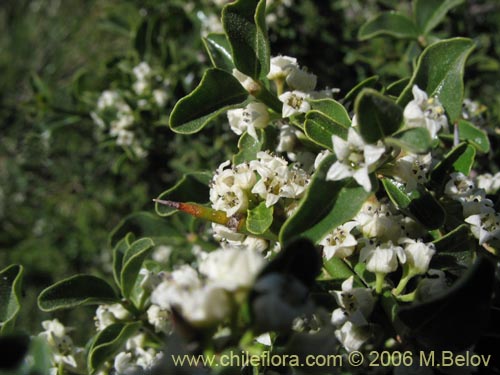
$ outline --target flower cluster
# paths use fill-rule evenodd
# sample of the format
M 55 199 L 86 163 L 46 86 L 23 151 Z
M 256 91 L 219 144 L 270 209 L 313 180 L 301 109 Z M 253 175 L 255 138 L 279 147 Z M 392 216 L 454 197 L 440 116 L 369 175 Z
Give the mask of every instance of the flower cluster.
M 142 62 L 133 68 L 131 74 L 133 82 L 131 89 L 127 88 L 120 90 L 104 90 L 99 97 L 95 110 L 90 113 L 91 117 L 101 133 L 114 139 L 117 145 L 133 153 L 134 157 L 141 158 L 147 156 L 148 141 L 141 126 L 140 111 L 158 111 L 166 106 L 168 99 L 167 89 L 169 84 L 161 75 L 155 74 L 147 62 Z
M 235 303 L 240 303 L 251 287 L 257 274 L 263 266 L 264 259 L 260 253 L 252 248 L 239 249 L 235 248 L 225 248 L 206 253 L 200 253 L 198 271 L 191 266 L 185 265 L 169 273 L 164 273 L 162 282 L 152 291 L 151 300 L 153 305 L 171 313 L 173 310 L 194 326 L 200 327 L 211 326 L 222 322 L 230 316 Z
M 294 164 L 290 165 L 285 159 L 275 156 L 268 152 L 258 152 L 255 160 L 231 166 L 229 160 L 220 165 L 210 184 L 210 200 L 214 209 L 223 211 L 229 216 L 246 214 L 247 210 L 252 209 L 264 201 L 266 207 L 278 206 L 274 212 L 282 210 L 286 216 L 290 215 L 296 207 L 297 200 L 302 197 L 310 180 L 310 174 Z M 237 241 L 243 240 L 242 236 L 236 233 Z M 216 232 L 221 226 L 215 226 Z
M 465 220 L 470 226 L 473 234 L 479 241 L 480 246 L 493 240 L 500 240 L 500 213 L 496 212 L 493 201 L 486 197 L 486 191 L 481 188 L 477 188 L 473 180 L 460 173 L 453 173 L 445 188 L 445 194 L 451 198 L 461 203 Z M 478 178 L 479 182 L 484 178 Z M 492 182 L 489 187 L 495 185 Z
M 80 373 L 85 370 L 85 363 L 84 348 L 75 346 L 71 338 L 68 334 L 70 330 L 56 319 L 52 320 L 47 320 L 42 322 L 43 331 L 37 335 L 42 338 L 46 342 L 52 353 L 50 375 L 58 375 L 60 367 L 72 372 Z

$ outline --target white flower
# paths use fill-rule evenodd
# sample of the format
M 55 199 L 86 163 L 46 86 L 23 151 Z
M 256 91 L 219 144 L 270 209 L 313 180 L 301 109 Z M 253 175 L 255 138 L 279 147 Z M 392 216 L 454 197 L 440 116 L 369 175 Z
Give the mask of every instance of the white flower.
M 236 232 L 227 227 L 223 225 L 213 223 L 212 226 L 213 234 L 214 238 L 218 241 L 226 241 L 232 244 L 236 244 L 240 243 L 245 239 L 245 235 L 241 233 Z
M 116 144 L 120 146 L 131 146 L 135 138 L 134 133 L 130 131 L 124 130 L 122 130 L 118 132 L 117 137 Z
M 348 139 L 346 141 L 336 135 L 332 136 L 333 148 L 338 160 L 331 166 L 327 173 L 326 179 L 334 181 L 341 180 L 352 176 L 360 186 L 361 185 L 367 191 L 371 191 L 371 184 L 369 174 L 376 165 L 376 163 L 385 151 L 384 147 L 380 142 L 375 145 L 369 144 L 365 144 L 360 135 L 351 127 L 348 132 Z
M 495 194 L 500 188 L 500 172 L 498 172 L 494 175 L 489 174 L 491 173 L 480 174 L 482 175 L 477 176 L 477 184 L 478 188 L 484 189 L 487 195 L 488 194 Z
M 413 275 L 420 275 L 425 274 L 428 270 L 430 262 L 432 257 L 436 252 L 434 244 L 430 243 L 424 243 L 419 241 L 415 241 L 407 238 L 404 242 L 406 244 L 404 249 L 406 256 L 406 263 L 409 268 L 409 272 Z
M 359 213 L 355 216 L 354 220 L 358 223 L 358 228 L 366 238 L 371 238 L 375 237 L 381 241 L 390 241 L 397 242 L 401 236 L 402 228 L 401 223 L 402 219 L 400 215 L 393 215 L 390 208 L 389 204 L 383 203 L 373 199 L 370 199 L 364 203 Z
M 156 332 L 163 332 L 167 333 L 169 330 L 169 314 L 168 310 L 162 309 L 157 305 L 152 304 L 147 311 L 148 322 L 154 326 Z
M 490 199 L 486 198 L 484 190 L 480 189 L 471 193 L 471 195 L 461 198 L 461 202 L 463 211 L 463 216 L 468 217 L 474 215 L 488 212 L 493 211 L 494 203 Z
M 203 284 L 195 270 L 189 266 L 185 265 L 166 276 L 165 280 L 154 290 L 151 296 L 151 302 L 164 310 L 170 310 L 175 308 L 180 314 L 192 324 L 198 326 L 204 326 L 213 324 L 221 321 L 229 314 L 231 307 L 229 296 L 225 290 L 214 285 L 208 284 Z
M 302 69 L 292 69 L 285 79 L 289 87 L 293 90 L 297 90 L 303 92 L 309 92 L 313 91 L 316 86 L 317 81 L 317 77 L 313 74 L 306 71 Z
M 333 294 L 339 307 L 332 314 L 332 323 L 339 326 L 349 321 L 357 325 L 367 325 L 367 319 L 373 310 L 375 302 L 371 290 L 367 288 L 353 288 L 354 278 L 352 275 L 342 283 L 342 291 L 334 291 Z
M 401 263 L 405 263 L 406 259 L 406 254 L 400 246 L 393 245 L 391 241 L 377 246 L 371 244 L 364 247 L 360 253 L 360 262 L 366 262 L 366 269 L 371 272 L 375 273 L 386 274 L 395 271 L 398 267 L 398 257 Z
M 229 110 L 227 113 L 228 118 L 231 129 L 235 134 L 239 135 L 246 131 L 255 139 L 258 140 L 256 129 L 266 128 L 269 123 L 269 114 L 267 110 L 267 107 L 264 103 L 254 102 L 249 104 L 243 109 L 239 109 Z
M 364 342 L 368 340 L 370 336 L 368 330 L 364 327 L 360 327 L 355 325 L 348 320 L 340 329 L 335 331 L 335 335 L 347 351 L 350 352 L 357 350 L 362 346 Z
M 427 94 L 415 85 L 413 85 L 412 92 L 415 98 L 408 103 L 404 110 L 404 116 L 405 122 L 408 127 L 422 127 L 427 129 L 433 139 L 437 138 L 437 134 L 444 126 L 445 130 L 448 123 L 443 107 L 437 98 L 428 98 Z
M 207 257 L 200 263 L 199 267 L 200 273 L 206 276 L 210 282 L 226 290 L 233 291 L 242 288 L 244 289 L 249 288 L 253 285 L 255 278 L 262 268 L 264 264 L 264 259 L 260 252 L 253 249 L 231 249 L 221 249 L 208 253 Z
M 428 181 L 427 176 L 432 159 L 431 154 L 429 153 L 424 155 L 408 154 L 396 160 L 395 175 L 397 179 L 405 183 L 406 183 L 406 192 L 412 192 L 417 188 L 417 184 L 424 184 Z
M 469 195 L 474 191 L 475 187 L 473 181 L 466 176 L 460 172 L 455 172 L 450 175 L 451 179 L 447 183 L 444 190 L 445 194 L 456 200 L 461 200 L 465 197 Z
M 286 118 L 294 115 L 300 113 L 305 113 L 311 109 L 310 105 L 308 101 L 309 95 L 305 93 L 300 91 L 295 90 L 293 91 L 288 91 L 284 93 L 279 96 L 279 100 L 283 103 L 282 113 L 282 117 Z
M 147 79 L 150 75 L 151 73 L 151 69 L 148 63 L 146 62 L 141 62 L 141 63 L 133 68 L 133 73 L 135 76 L 136 80 L 143 80 Z
M 293 152 L 297 139 L 296 132 L 294 128 L 290 125 L 284 125 L 280 127 L 279 142 L 276 148 L 276 152 Z
M 94 318 L 97 330 L 101 331 L 108 326 L 120 320 L 126 320 L 132 317 L 130 314 L 121 304 L 113 304 L 111 305 L 101 305 L 97 308 L 95 317 Z
M 260 90 L 260 85 L 256 82 L 250 77 L 242 73 L 236 69 L 233 69 L 232 73 L 233 75 L 240 83 L 250 94 L 254 93 L 259 90 Z
M 143 276 L 143 277 L 140 283 L 140 287 L 145 291 L 151 291 L 157 287 L 161 282 L 162 278 L 161 274 L 151 271 L 145 268 L 143 268 L 139 271 L 139 275 Z
M 117 102 L 121 101 L 120 94 L 119 96 L 118 92 L 106 90 L 102 92 L 98 100 L 97 105 L 97 106 L 99 110 L 103 110 L 109 107 L 114 107 Z
M 134 362 L 133 358 L 132 353 L 128 352 L 121 352 L 116 355 L 113 365 L 118 375 L 131 375 L 140 369 Z
M 136 94 L 141 95 L 145 93 L 148 89 L 149 87 L 149 83 L 146 81 L 143 80 L 139 80 L 135 82 L 134 83 L 132 87 Z
M 272 342 L 270 334 L 267 332 L 268 333 L 264 333 L 256 337 L 255 340 L 256 341 L 261 344 L 270 347 L 272 344 Z
M 242 213 L 247 211 L 248 205 L 248 198 L 247 194 L 244 190 L 234 184 L 232 187 L 225 191 L 223 195 L 219 196 L 219 198 L 213 202 L 212 207 L 217 210 L 220 210 L 226 212 L 227 216 L 232 216 L 238 213 Z
M 159 107 L 163 107 L 166 104 L 168 97 L 167 93 L 164 90 L 156 89 L 154 90 L 153 91 L 153 97 L 156 103 Z
M 489 241 L 494 238 L 500 239 L 500 214 L 495 212 L 491 210 L 486 211 L 486 212 L 470 216 L 464 220 L 471 225 L 471 230 L 474 236 L 479 239 L 479 244 L 481 245 Z
M 327 261 L 328 260 L 335 256 L 335 257 L 344 258 L 352 255 L 358 242 L 355 238 L 350 232 L 359 224 L 354 221 L 349 221 L 338 227 L 331 233 L 326 236 L 319 244 L 323 246 L 323 253 Z
M 281 79 L 286 78 L 290 71 L 295 69 L 299 69 L 298 63 L 296 58 L 291 57 L 287 56 L 283 56 L 279 55 L 281 56 L 272 57 L 270 61 L 270 70 L 267 76 L 269 80 Z
M 154 250 L 152 255 L 152 259 L 157 262 L 162 263 L 168 263 L 173 250 L 173 246 L 159 245 Z

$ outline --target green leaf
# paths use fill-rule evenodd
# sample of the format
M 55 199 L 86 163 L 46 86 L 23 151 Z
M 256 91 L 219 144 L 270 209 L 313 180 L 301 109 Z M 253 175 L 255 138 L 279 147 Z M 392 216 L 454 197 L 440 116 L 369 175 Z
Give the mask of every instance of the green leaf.
M 235 66 L 231 54 L 231 49 L 229 42 L 224 34 L 213 33 L 209 33 L 206 37 L 203 38 L 203 42 L 213 66 L 220 69 L 227 71 L 231 73 Z
M 15 323 L 15 320 L 20 310 L 21 306 L 20 300 L 22 291 L 21 288 L 24 268 L 20 265 L 12 265 L 0 271 L 0 334 L 5 334 L 12 330 Z
M 259 205 L 252 209 L 248 209 L 248 215 L 246 220 L 246 224 L 247 230 L 251 233 L 258 235 L 263 233 L 270 228 L 273 221 L 273 206 L 267 208 L 265 202 L 261 202 Z
M 112 287 L 104 280 L 96 276 L 80 274 L 82 275 L 76 275 L 58 282 L 43 290 L 38 297 L 38 305 L 41 310 L 49 312 L 60 309 L 71 308 L 79 306 L 114 303 L 119 302 L 119 298 Z
M 437 42 L 426 48 L 420 56 L 417 63 L 416 69 L 410 81 L 399 97 L 397 103 L 401 106 L 406 106 L 413 97 L 411 90 L 414 85 L 425 91 L 430 97 L 437 97 L 443 106 L 447 113 L 450 121 L 454 122 L 461 114 L 463 98 L 463 73 L 466 59 L 472 51 L 474 47 L 474 43 L 469 39 L 463 38 L 454 38 Z
M 264 130 L 260 129 L 256 129 L 258 139 L 254 138 L 246 132 L 242 134 L 238 141 L 238 146 L 239 152 L 233 156 L 232 162 L 234 166 L 242 163 L 256 159 L 257 153 L 262 150 L 262 148 L 266 141 L 266 134 Z
M 390 199 L 396 206 L 400 210 L 407 215 L 413 218 L 428 229 L 437 229 L 443 225 L 445 220 L 445 211 L 434 197 L 423 186 L 419 185 L 417 190 L 406 194 L 404 185 L 388 178 L 383 178 L 382 183 Z
M 437 240 L 433 241 L 436 248 L 436 252 L 431 261 L 431 268 L 436 268 L 442 270 L 461 268 L 469 268 L 472 264 L 474 253 L 476 247 L 477 241 L 472 235 L 468 226 L 468 225 L 463 224 L 461 225 Z
M 473 145 L 478 152 L 485 153 L 489 152 L 490 148 L 490 144 L 489 139 L 486 133 L 482 130 L 478 128 L 473 124 L 465 120 L 461 119 L 457 121 L 458 131 L 458 136 L 460 141 L 465 141 Z M 443 134 L 439 136 L 444 139 L 453 140 L 454 138 L 453 134 Z
M 127 235 L 117 242 L 113 250 L 113 276 L 116 284 L 121 290 L 121 282 L 120 277 L 123 264 L 123 258 L 125 253 L 129 248 L 133 240 L 134 236 L 132 233 L 128 233 Z
M 398 97 L 404 89 L 408 84 L 410 80 L 410 78 L 409 77 L 405 77 L 390 84 L 386 87 L 386 89 L 384 93 L 389 96 L 396 97 Z
M 87 363 L 88 370 L 90 374 L 94 374 L 106 361 L 111 360 L 124 345 L 127 340 L 134 335 L 141 326 L 141 322 L 135 322 L 131 323 L 115 323 L 108 326 L 96 336 L 90 348 Z
M 444 18 L 449 10 L 463 3 L 465 0 L 443 0 L 439 1 L 431 0 L 414 0 L 414 10 L 415 20 L 418 27 L 422 34 L 427 34 L 439 24 Z
M 390 137 L 385 138 L 384 143 L 395 146 L 407 151 L 414 153 L 424 153 L 428 152 L 432 145 L 432 140 L 429 133 L 427 129 L 423 128 L 412 128 L 408 129 L 404 129 L 394 134 Z
M 197 172 L 184 175 L 174 186 L 161 193 L 158 199 L 163 200 L 169 200 L 178 202 L 182 202 L 205 203 L 209 201 L 209 189 L 208 185 L 211 178 L 210 174 L 203 172 Z M 161 216 L 168 216 L 178 211 L 176 209 L 156 203 L 155 206 L 156 213 Z
M 117 242 L 129 233 L 133 233 L 136 238 L 147 237 L 151 238 L 154 242 L 171 241 L 174 237 L 175 239 L 184 238 L 184 234 L 182 234 L 166 220 L 148 212 L 136 212 L 125 217 L 113 230 L 110 235 L 109 240 L 110 246 L 116 246 Z
M 336 135 L 344 139 L 347 138 L 348 129 L 334 121 L 329 117 L 318 111 L 313 110 L 308 112 L 306 116 L 306 120 L 304 124 L 304 130 L 306 135 L 315 143 L 329 150 L 333 150 L 332 139 L 332 135 Z
M 378 82 L 379 76 L 375 75 L 367 78 L 359 83 L 349 91 L 343 99 L 341 102 L 345 104 L 353 101 L 364 88 L 371 88 L 375 87 L 376 83 Z
M 438 163 L 430 173 L 430 180 L 437 186 L 443 186 L 450 177 L 450 174 L 454 172 L 460 172 L 467 176 L 474 162 L 475 152 L 474 147 L 465 143 L 461 143 L 448 153 L 441 162 Z
M 344 126 L 342 127 L 349 128 L 351 125 L 351 120 L 347 111 L 343 105 L 335 100 L 331 99 L 319 99 L 315 100 L 310 100 L 311 109 L 320 112 L 338 124 Z
M 313 176 L 312 180 L 296 212 L 284 223 L 279 236 L 281 242 L 285 242 L 297 236 L 305 237 L 316 243 L 322 240 L 330 231 L 354 217 L 359 211 L 362 205 L 371 194 L 367 192 L 352 179 L 345 179 L 341 181 L 326 181 L 325 178 L 328 170 L 335 160 L 335 155 L 328 155 Z
M 171 129 L 175 132 L 183 134 L 192 134 L 199 131 L 210 121 L 221 112 L 235 105 L 243 103 L 248 97 L 248 92 L 241 85 L 238 80 L 229 73 L 221 69 L 213 68 L 206 71 L 200 83 L 195 90 L 188 95 L 179 100 L 174 107 L 170 116 L 169 125 Z
M 414 338 L 424 347 L 431 350 L 445 350 L 460 351 L 471 347 L 484 332 L 487 327 L 494 280 L 494 269 L 493 263 L 481 256 L 461 279 L 456 282 L 448 291 L 433 299 L 422 303 L 401 307 L 398 313 L 399 318 L 409 329 L 410 338 Z
M 327 261 L 323 261 L 323 266 L 331 278 L 328 280 L 333 280 L 341 287 L 342 282 L 351 276 L 356 275 L 351 269 L 345 262 L 345 261 L 337 257 L 333 257 Z
M 270 49 L 265 20 L 265 8 L 266 4 L 265 0 L 238 0 L 225 6 L 222 12 L 222 23 L 231 47 L 232 55 L 236 68 L 241 72 L 257 80 L 266 76 L 269 71 L 270 65 Z
M 383 36 L 386 35 L 401 39 L 417 39 L 419 35 L 416 27 L 412 20 L 402 14 L 395 12 L 387 12 L 376 15 L 376 17 L 362 25 L 358 33 L 358 40 L 365 40 L 379 36 Z
M 386 136 L 390 135 L 398 130 L 402 123 L 403 117 L 403 112 L 401 108 L 390 99 L 384 96 L 378 92 L 372 89 L 364 89 L 358 96 L 355 102 L 355 112 L 357 117 L 360 134 L 367 143 L 374 143 Z
M 144 238 L 138 240 L 131 244 L 124 254 L 122 262 L 122 267 L 120 277 L 120 283 L 123 296 L 128 299 L 130 296 L 137 279 L 139 272 L 144 261 L 154 248 L 154 242 L 149 238 Z

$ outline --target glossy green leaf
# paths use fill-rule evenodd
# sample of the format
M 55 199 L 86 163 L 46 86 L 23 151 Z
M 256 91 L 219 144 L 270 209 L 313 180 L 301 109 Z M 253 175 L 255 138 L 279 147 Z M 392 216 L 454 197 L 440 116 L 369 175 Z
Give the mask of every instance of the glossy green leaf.
M 20 265 L 12 265 L 0 271 L 0 334 L 6 334 L 12 329 L 15 323 L 15 320 L 21 308 L 21 303 L 20 301 L 22 292 L 21 287 L 24 268 Z
M 349 91 L 346 95 L 342 100 L 342 103 L 345 104 L 354 101 L 355 99 L 361 91 L 365 88 L 374 88 L 377 83 L 379 78 L 380 77 L 376 75 L 367 78 L 359 83 Z
M 358 35 L 358 40 L 365 40 L 379 36 L 390 36 L 401 39 L 414 39 L 418 38 L 418 31 L 413 21 L 404 15 L 396 12 L 387 12 L 379 14 L 374 18 L 363 24 L 359 30 Z
M 472 235 L 468 225 L 463 224 L 461 225 L 437 240 L 433 241 L 436 249 L 436 253 L 432 258 L 430 267 L 443 270 L 461 268 L 467 268 L 471 266 L 476 248 L 477 240 Z
M 320 112 L 338 124 L 342 125 L 343 127 L 347 128 L 351 126 L 351 120 L 347 111 L 343 105 L 336 100 L 326 98 L 328 99 L 324 99 L 310 100 L 311 109 Z
M 494 274 L 495 268 L 491 262 L 484 257 L 480 257 L 472 267 L 447 291 L 431 300 L 421 303 L 400 307 L 398 314 L 399 318 L 409 329 L 409 337 L 415 339 L 425 348 L 432 350 L 444 350 L 461 351 L 471 347 L 479 338 L 487 327 L 494 280 Z
M 372 89 L 364 89 L 358 96 L 355 102 L 355 111 L 357 118 L 360 134 L 367 143 L 374 143 L 383 138 L 396 132 L 401 126 L 403 118 L 403 111 L 395 102 Z
M 248 161 L 255 160 L 258 152 L 261 151 L 263 146 L 266 142 L 266 132 L 261 129 L 256 129 L 258 139 L 254 138 L 246 132 L 242 134 L 238 141 L 238 146 L 239 152 L 233 156 L 233 164 L 237 165 Z
M 137 279 L 139 272 L 144 261 L 150 254 L 154 247 L 154 242 L 149 238 L 143 238 L 133 242 L 125 252 L 122 261 L 122 267 L 120 277 L 120 284 L 123 296 L 129 298 Z
M 318 111 L 313 110 L 308 112 L 306 116 L 306 120 L 304 124 L 304 130 L 307 137 L 317 144 L 329 150 L 333 150 L 332 139 L 332 135 L 336 135 L 344 139 L 347 138 L 348 129 L 334 121 L 329 117 Z
M 267 231 L 270 227 L 273 221 L 273 206 L 267 208 L 265 202 L 261 202 L 259 205 L 252 209 L 249 209 L 246 221 L 246 227 L 249 232 L 254 234 L 259 235 Z
M 426 34 L 436 27 L 444 18 L 449 10 L 463 3 L 465 0 L 442 0 L 438 1 L 434 0 L 414 0 L 414 14 L 416 23 L 421 33 Z
M 236 68 L 241 72 L 257 80 L 266 76 L 269 71 L 270 63 L 270 49 L 265 20 L 265 14 L 266 0 L 237 0 L 225 6 L 222 12 L 222 23 L 231 47 L 232 55 Z
M 111 246 L 115 246 L 117 242 L 129 233 L 133 233 L 136 238 L 147 237 L 151 238 L 154 242 L 166 241 L 170 241 L 175 238 L 175 239 L 184 238 L 184 235 L 163 218 L 158 217 L 158 215 L 145 211 L 131 214 L 124 218 L 112 231 L 109 238 L 109 242 Z
M 238 153 L 233 156 L 233 164 L 236 165 L 256 159 L 258 151 L 273 150 L 277 147 L 278 134 L 279 130 L 272 126 L 269 126 L 264 129 L 256 129 L 257 137 L 259 139 L 256 139 L 246 132 L 242 134 L 238 142 Z
M 397 100 L 398 105 L 404 106 L 413 99 L 412 90 L 413 85 L 417 85 L 421 89 L 425 91 L 430 97 L 437 97 L 444 107 L 449 118 L 452 122 L 460 116 L 462 108 L 463 94 L 464 87 L 463 82 L 463 73 L 466 59 L 472 51 L 474 47 L 474 43 L 469 39 L 463 38 L 455 38 L 437 42 L 426 48 L 420 56 L 417 63 L 416 69 L 410 81 Z
M 117 353 L 125 344 L 128 339 L 134 335 L 141 326 L 141 322 L 135 322 L 131 323 L 115 323 L 108 326 L 96 336 L 89 349 L 89 354 L 87 360 L 88 373 L 93 374 L 108 360 L 112 360 Z
M 490 148 L 490 144 L 489 139 L 485 131 L 478 128 L 473 124 L 465 120 L 461 119 L 457 121 L 458 131 L 458 136 L 460 141 L 464 141 L 469 143 L 474 146 L 477 151 L 483 153 L 489 152 Z M 439 136 L 444 139 L 453 140 L 454 136 L 453 134 L 443 134 Z
M 121 272 L 123 265 L 123 258 L 125 253 L 129 248 L 134 239 L 134 235 L 131 233 L 129 233 L 119 241 L 115 244 L 113 251 L 113 276 L 116 284 L 121 290 L 121 282 L 120 278 Z
M 176 184 L 159 195 L 158 199 L 182 202 L 205 203 L 209 201 L 209 189 L 208 185 L 211 178 L 210 174 L 203 172 L 197 172 L 184 175 Z M 161 216 L 168 216 L 178 211 L 176 209 L 156 203 L 155 206 L 156 213 Z
M 217 68 L 213 68 L 206 71 L 201 81 L 195 90 L 188 95 L 179 100 L 174 107 L 170 117 L 169 124 L 171 129 L 175 132 L 183 134 L 191 134 L 199 131 L 210 121 L 221 112 L 235 105 L 242 104 L 248 97 L 248 93 L 233 75 L 223 70 Z
M 213 33 L 209 33 L 206 37 L 203 38 L 203 42 L 213 66 L 213 67 L 221 69 L 226 71 L 231 72 L 235 66 L 231 54 L 231 50 L 229 42 L 224 34 Z
M 432 140 L 429 133 L 427 129 L 423 128 L 411 128 L 409 129 L 404 129 L 394 134 L 390 137 L 385 138 L 384 142 L 389 145 L 395 146 L 407 151 L 414 153 L 425 153 L 429 151 L 432 145 Z
M 280 241 L 285 242 L 299 235 L 317 243 L 333 229 L 349 220 L 358 213 L 362 205 L 371 194 L 367 192 L 352 179 L 347 179 L 340 181 L 326 181 L 325 178 L 328 170 L 335 160 L 335 155 L 328 155 L 313 176 L 312 180 L 297 210 L 283 225 L 280 234 Z
M 433 183 L 438 186 L 443 186 L 448 180 L 451 173 L 456 172 L 460 172 L 467 176 L 474 162 L 475 155 L 475 151 L 474 147 L 465 143 L 461 143 L 448 153 L 441 162 L 438 163 L 430 173 L 430 178 Z
M 60 309 L 71 308 L 84 305 L 90 305 L 116 303 L 119 299 L 114 290 L 105 280 L 95 276 L 81 274 L 83 275 L 76 275 L 58 282 L 43 290 L 38 297 L 38 306 L 43 311 L 54 311 Z
M 411 217 L 428 229 L 436 229 L 442 226 L 445 220 L 445 211 L 433 196 L 424 188 L 419 185 L 417 190 L 406 194 L 404 185 L 388 178 L 383 178 L 382 183 L 389 197 L 396 207 L 402 211 L 402 212 Z

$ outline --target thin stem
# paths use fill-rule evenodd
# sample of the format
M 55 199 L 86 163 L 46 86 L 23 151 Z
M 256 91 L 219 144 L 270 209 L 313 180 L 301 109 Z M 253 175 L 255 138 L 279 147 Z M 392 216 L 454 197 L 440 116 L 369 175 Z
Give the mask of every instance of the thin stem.
M 376 292 L 377 294 L 381 294 L 383 289 L 385 277 L 386 274 L 384 273 L 376 273 Z

